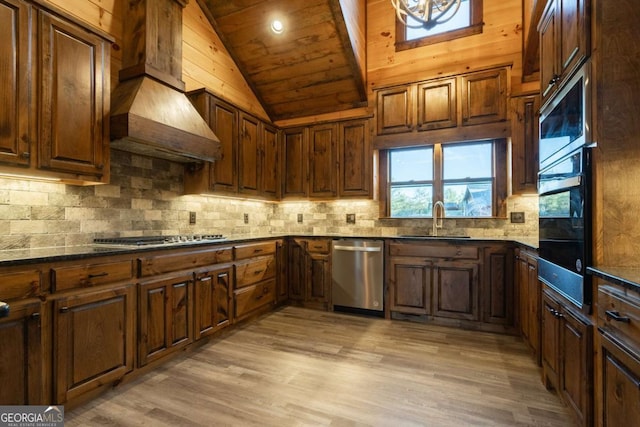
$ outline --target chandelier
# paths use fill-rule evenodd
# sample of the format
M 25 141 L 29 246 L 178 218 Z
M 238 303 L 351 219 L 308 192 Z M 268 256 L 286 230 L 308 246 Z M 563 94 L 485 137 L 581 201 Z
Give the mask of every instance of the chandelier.
M 412 28 L 425 27 L 430 28 L 439 23 L 445 22 L 449 20 L 455 15 L 459 8 L 462 0 L 390 0 L 396 11 L 398 19 L 405 25 Z M 406 17 L 414 18 L 419 24 L 413 24 Z

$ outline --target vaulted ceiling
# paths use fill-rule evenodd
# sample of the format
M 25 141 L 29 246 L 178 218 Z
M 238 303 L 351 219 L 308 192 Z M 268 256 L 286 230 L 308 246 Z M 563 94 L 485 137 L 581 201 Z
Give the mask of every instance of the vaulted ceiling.
M 333 112 L 366 105 L 367 97 L 366 93 L 365 50 L 364 32 L 365 0 L 196 0 L 228 50 L 270 118 L 274 121 Z M 273 19 L 282 20 L 285 30 L 280 34 L 273 33 L 270 26 Z

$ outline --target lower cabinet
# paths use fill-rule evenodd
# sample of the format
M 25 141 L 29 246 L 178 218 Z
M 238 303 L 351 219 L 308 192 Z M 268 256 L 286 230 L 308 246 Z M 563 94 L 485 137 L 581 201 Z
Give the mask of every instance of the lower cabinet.
M 139 283 L 138 310 L 138 365 L 143 366 L 189 344 L 193 340 L 192 325 L 192 299 L 193 273 L 183 273 L 178 275 L 162 276 Z
M 194 286 L 194 339 L 197 340 L 205 336 L 211 335 L 221 329 L 230 325 L 232 320 L 231 310 L 232 288 L 232 279 L 233 269 L 231 265 L 217 266 L 196 272 Z
M 233 293 L 234 320 L 242 320 L 251 316 L 275 304 L 277 300 L 277 279 L 279 271 L 277 263 L 277 242 L 271 240 L 270 242 L 254 243 L 234 247 L 236 262 L 234 266 L 235 274 Z
M 516 252 L 515 261 L 515 276 L 518 294 L 518 316 L 520 328 L 520 332 L 525 342 L 528 346 L 537 364 L 542 365 L 541 344 L 542 302 L 541 284 L 538 279 L 537 254 L 520 249 Z
M 0 319 L 0 342 L 2 346 L 0 353 L 0 377 L 3 383 L 0 389 L 0 405 L 39 405 L 44 404 L 43 389 L 43 356 L 41 326 L 42 320 L 42 303 L 38 300 L 31 300 L 10 303 L 10 313 L 8 317 Z
M 468 262 L 456 262 L 440 261 L 434 270 L 434 284 L 433 288 L 434 308 L 433 312 L 434 316 L 475 321 L 479 320 L 478 309 L 478 294 L 479 288 L 478 273 L 479 267 L 478 263 Z
M 431 315 L 431 294 L 433 271 L 433 266 L 431 261 L 419 259 L 396 257 L 390 262 L 389 275 L 389 293 L 388 304 L 390 312 L 424 315 Z
M 86 291 L 71 295 L 56 298 L 53 303 L 54 401 L 61 404 L 102 385 L 119 379 L 134 368 L 135 300 L 134 284 L 127 284 L 106 289 Z
M 589 319 L 563 301 L 560 296 L 550 289 L 545 287 L 542 293 L 542 363 L 545 385 L 556 390 L 561 398 L 571 410 L 579 424 L 585 426 L 592 425 L 593 419 L 593 326 Z
M 331 239 L 294 238 L 290 240 L 289 255 L 289 273 L 288 277 L 289 287 L 289 297 L 291 301 L 310 308 L 328 310 L 330 305 L 331 275 Z

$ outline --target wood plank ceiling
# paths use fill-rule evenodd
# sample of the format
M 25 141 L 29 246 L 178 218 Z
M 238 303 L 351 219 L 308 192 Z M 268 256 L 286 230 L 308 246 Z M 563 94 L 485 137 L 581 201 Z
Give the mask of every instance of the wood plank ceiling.
M 347 26 L 352 24 L 344 16 L 339 0 L 198 0 L 198 3 L 227 48 L 265 110 L 273 121 L 321 114 L 365 106 L 367 99 L 362 70 L 351 43 Z M 269 27 L 274 18 L 280 19 L 285 25 L 283 34 L 274 34 Z

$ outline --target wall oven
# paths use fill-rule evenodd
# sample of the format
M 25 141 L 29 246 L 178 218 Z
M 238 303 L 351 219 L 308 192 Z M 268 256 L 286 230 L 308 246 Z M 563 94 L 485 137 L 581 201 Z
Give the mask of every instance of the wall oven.
M 539 145 L 540 171 L 538 176 L 539 210 L 539 279 L 585 311 L 590 311 L 592 300 L 590 276 L 585 275 L 587 266 L 591 264 L 591 232 L 592 226 L 591 203 L 591 149 L 587 146 L 590 142 L 590 63 L 586 62 L 543 108 L 540 115 L 540 140 Z
M 540 280 L 560 293 L 579 307 L 588 311 L 591 305 L 591 287 L 590 276 L 585 275 L 587 266 L 591 263 L 591 194 L 590 190 L 591 170 L 591 148 L 582 147 L 563 158 L 555 164 L 540 172 L 539 177 L 539 258 L 538 272 Z

